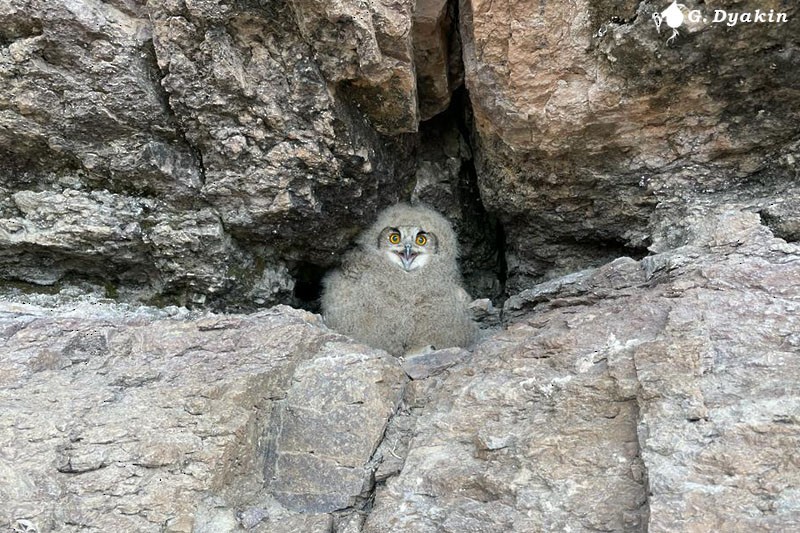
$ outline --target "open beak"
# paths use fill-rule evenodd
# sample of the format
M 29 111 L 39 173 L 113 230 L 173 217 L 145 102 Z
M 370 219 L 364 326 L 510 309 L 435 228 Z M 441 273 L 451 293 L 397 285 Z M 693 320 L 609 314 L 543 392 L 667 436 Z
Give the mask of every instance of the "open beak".
M 400 256 L 404 267 L 407 270 L 409 270 L 412 263 L 417 254 L 413 253 L 411 250 L 411 244 L 406 244 L 403 252 Z

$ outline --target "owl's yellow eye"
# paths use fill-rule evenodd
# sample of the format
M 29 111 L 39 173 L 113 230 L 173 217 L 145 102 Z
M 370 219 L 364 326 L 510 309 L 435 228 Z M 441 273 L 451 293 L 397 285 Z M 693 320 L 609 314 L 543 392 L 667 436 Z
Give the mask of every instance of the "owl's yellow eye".
M 426 245 L 428 241 L 427 237 L 423 234 L 418 234 L 415 241 L 418 246 L 424 246 Z
M 389 241 L 390 243 L 395 245 L 400 243 L 401 239 L 401 238 L 400 234 L 396 232 L 393 232 L 389 234 Z

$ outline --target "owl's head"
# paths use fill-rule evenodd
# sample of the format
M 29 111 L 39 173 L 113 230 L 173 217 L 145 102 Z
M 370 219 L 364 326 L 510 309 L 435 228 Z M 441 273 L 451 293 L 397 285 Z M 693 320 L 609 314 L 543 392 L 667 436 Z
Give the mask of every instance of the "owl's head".
M 384 228 L 379 238 L 379 249 L 383 251 L 388 260 L 407 271 L 415 270 L 426 266 L 437 252 L 438 240 L 436 235 L 417 226 L 398 226 Z
M 386 209 L 379 215 L 378 219 L 361 237 L 361 246 L 376 250 L 391 263 L 407 272 L 411 272 L 436 263 L 457 268 L 455 260 L 458 254 L 457 240 L 450 224 L 444 217 L 427 207 L 398 204 Z

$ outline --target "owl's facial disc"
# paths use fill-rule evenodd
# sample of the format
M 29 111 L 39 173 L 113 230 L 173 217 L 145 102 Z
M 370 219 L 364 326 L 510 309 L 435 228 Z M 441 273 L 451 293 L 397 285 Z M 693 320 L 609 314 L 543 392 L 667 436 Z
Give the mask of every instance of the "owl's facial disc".
M 436 252 L 428 246 L 433 236 L 418 228 L 406 227 L 388 228 L 384 230 L 381 241 L 386 243 L 388 248 L 385 252 L 389 260 L 407 272 L 418 269 L 426 265 L 431 260 L 432 254 Z

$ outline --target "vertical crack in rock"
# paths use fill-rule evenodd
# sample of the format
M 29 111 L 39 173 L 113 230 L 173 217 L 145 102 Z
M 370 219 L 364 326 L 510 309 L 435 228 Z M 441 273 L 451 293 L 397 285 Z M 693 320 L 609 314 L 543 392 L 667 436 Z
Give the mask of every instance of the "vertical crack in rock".
M 634 480 L 641 483 L 643 489 L 641 493 L 642 499 L 641 505 L 639 509 L 628 511 L 628 515 L 627 520 L 639 525 L 642 533 L 647 533 L 650 516 L 650 498 L 652 493 L 650 485 L 650 479 L 648 475 L 648 468 L 643 456 L 642 444 L 643 438 L 640 432 L 643 430 L 643 423 L 641 410 L 640 385 L 638 381 L 638 376 L 634 376 L 636 389 L 635 398 L 631 400 L 633 406 L 632 411 L 632 420 L 635 424 L 636 446 L 636 455 L 631 462 L 631 474 Z M 635 373 L 635 363 L 634 366 L 634 375 Z
M 175 129 L 176 134 L 185 145 L 193 157 L 193 162 L 199 178 L 199 189 L 206 184 L 206 172 L 204 164 L 202 150 L 189 140 L 181 119 L 173 108 L 169 92 L 167 91 L 162 82 L 168 75 L 167 66 L 163 70 L 158 61 L 158 57 L 156 49 L 152 38 L 144 44 L 142 48 L 149 64 L 153 87 L 167 114 L 170 122 Z
M 425 121 L 446 110 L 450 104 L 452 95 L 463 83 L 463 62 L 461 56 L 461 47 L 458 32 L 458 2 L 453 0 L 418 0 L 415 5 L 413 35 L 414 59 L 420 119 Z
M 494 280 L 490 276 L 491 287 L 486 287 L 487 292 L 476 293 L 475 297 L 487 297 L 498 300 L 494 303 L 501 305 L 506 296 L 507 265 L 506 254 L 506 235 L 502 220 L 487 211 L 482 199 L 475 161 L 477 147 L 474 138 L 476 134 L 473 123 L 472 106 L 468 91 L 462 86 L 454 96 L 456 100 L 459 111 L 456 124 L 461 136 L 467 143 L 469 157 L 465 159 L 462 169 L 463 177 L 459 184 L 466 192 L 465 194 L 474 219 L 482 222 L 484 230 L 483 240 L 491 246 L 484 252 L 489 254 L 481 257 L 487 277 L 490 272 L 494 272 Z
M 500 221 L 485 209 L 481 197 L 474 161 L 474 150 L 472 142 L 470 101 L 463 87 L 455 91 L 447 110 L 420 124 L 420 144 L 417 156 L 416 184 L 411 196 L 412 200 L 427 204 L 443 213 L 454 222 L 459 238 L 461 270 L 469 293 L 474 297 L 498 300 L 503 298 L 506 275 L 505 258 L 505 233 Z
M 368 478 L 363 491 L 354 500 L 354 504 L 347 508 L 335 511 L 332 533 L 351 533 L 360 532 L 373 508 L 378 488 L 385 482 L 386 477 L 397 474 L 402 467 L 403 458 L 396 453 L 398 426 L 402 426 L 402 422 L 397 422 L 408 416 L 402 413 L 409 382 L 405 381 L 393 411 L 387 418 L 382 434 L 377 442 L 373 452 L 365 466 L 368 473 Z
M 303 513 L 331 513 L 349 509 L 363 510 L 368 506 L 374 486 L 374 455 L 383 439 L 388 423 L 397 411 L 407 379 L 397 359 L 378 351 L 362 353 L 353 352 L 347 344 L 328 345 L 322 355 L 297 367 L 285 401 L 276 409 L 277 423 L 270 428 L 267 462 L 265 466 L 265 483 L 270 494 L 287 509 Z
M 420 141 L 415 188 L 411 199 L 423 201 L 446 214 L 456 224 L 461 250 L 461 267 L 468 290 L 473 297 L 481 298 L 502 299 L 505 292 L 506 271 L 505 234 L 501 221 L 485 209 L 479 188 L 475 162 L 476 152 L 475 137 L 470 96 L 464 85 L 464 67 L 458 0 L 425 0 L 417 4 L 414 29 L 415 61 L 417 66 L 421 115 L 430 118 L 420 123 Z

